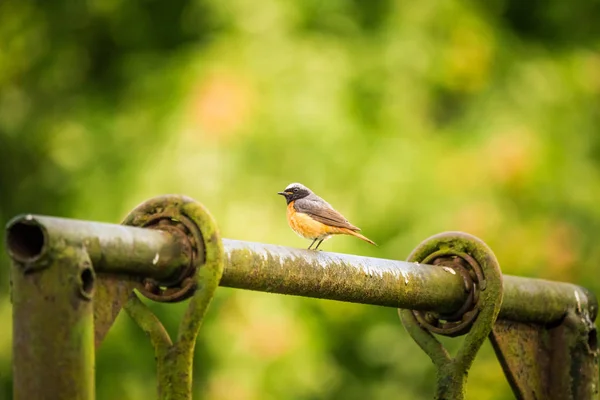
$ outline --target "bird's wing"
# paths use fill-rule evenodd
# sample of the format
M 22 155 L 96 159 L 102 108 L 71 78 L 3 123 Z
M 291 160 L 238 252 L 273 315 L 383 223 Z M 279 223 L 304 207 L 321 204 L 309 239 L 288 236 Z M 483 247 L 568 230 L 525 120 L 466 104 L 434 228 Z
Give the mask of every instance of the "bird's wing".
M 324 224 L 331 226 L 349 229 L 353 231 L 360 231 L 360 229 L 349 222 L 344 216 L 334 209 L 326 202 L 320 199 L 315 200 L 303 198 L 305 199 L 300 199 L 294 202 L 294 207 L 298 213 L 299 212 L 307 214 L 316 220 Z

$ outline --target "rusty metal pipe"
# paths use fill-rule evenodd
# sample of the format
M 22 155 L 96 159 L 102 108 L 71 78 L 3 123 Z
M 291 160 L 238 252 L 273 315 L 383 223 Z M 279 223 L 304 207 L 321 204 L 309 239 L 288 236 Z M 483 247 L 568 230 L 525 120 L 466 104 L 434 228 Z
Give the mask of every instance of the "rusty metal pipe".
M 121 225 L 33 215 L 20 215 L 8 223 L 6 239 L 8 252 L 14 260 L 34 268 L 49 262 L 54 255 L 54 248 L 64 243 L 73 247 L 85 249 L 93 265 L 96 272 L 134 275 L 162 280 L 168 280 L 174 276 L 189 263 L 187 252 L 183 251 L 182 243 L 171 233 L 154 229 L 146 229 Z
M 504 275 L 504 296 L 499 318 L 512 321 L 545 324 L 550 324 L 561 321 L 569 311 L 575 311 L 579 313 L 588 313 L 592 322 L 596 319 L 598 308 L 598 303 L 595 295 L 585 288 L 569 283 L 552 281 L 514 276 Z
M 221 286 L 350 302 L 420 310 L 433 310 L 441 312 L 454 312 L 463 305 L 467 297 L 464 281 L 460 276 L 440 267 L 406 262 L 292 248 L 274 245 L 223 239 L 226 261 Z
M 220 286 L 392 307 L 448 313 L 458 310 L 464 303 L 466 295 L 462 278 L 438 266 L 325 252 L 317 252 L 274 245 L 223 239 L 226 261 Z M 175 275 L 189 262 L 177 237 L 168 232 L 119 225 L 40 216 L 25 215 L 15 218 L 7 226 L 7 247 L 14 260 L 33 267 L 42 264 L 54 243 L 65 243 L 85 248 L 96 271 L 165 279 Z M 597 315 L 598 305 L 595 296 L 584 288 L 571 284 L 504 275 L 504 298 L 499 318 L 520 322 L 547 323 L 557 322 L 570 310 L 587 310 L 593 319 Z
M 462 279 L 437 266 L 341 254 L 305 250 L 266 244 L 224 239 L 226 262 L 221 284 L 228 287 L 384 306 L 410 309 L 435 311 L 443 313 L 456 311 L 465 301 L 466 295 Z M 515 321 L 546 324 L 560 321 L 569 310 L 586 310 L 594 320 L 599 306 L 594 295 L 584 288 L 573 284 L 504 275 L 504 296 L 499 318 Z

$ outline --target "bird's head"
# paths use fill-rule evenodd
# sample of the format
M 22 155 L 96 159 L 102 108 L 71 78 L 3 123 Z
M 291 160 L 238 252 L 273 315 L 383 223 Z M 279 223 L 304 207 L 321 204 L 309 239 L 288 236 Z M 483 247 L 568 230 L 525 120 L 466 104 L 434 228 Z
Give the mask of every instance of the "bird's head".
M 286 187 L 284 191 L 277 193 L 280 195 L 284 196 L 288 205 L 292 201 L 306 197 L 312 193 L 310 189 L 299 183 L 292 183 Z

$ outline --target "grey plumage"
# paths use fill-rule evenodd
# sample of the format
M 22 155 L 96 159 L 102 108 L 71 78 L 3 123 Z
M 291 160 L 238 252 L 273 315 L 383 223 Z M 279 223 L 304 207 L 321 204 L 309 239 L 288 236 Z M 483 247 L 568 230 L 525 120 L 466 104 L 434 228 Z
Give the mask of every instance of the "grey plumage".
M 356 232 L 360 231 L 360 229 L 352 224 L 341 214 L 337 211 L 326 201 L 317 195 L 304 185 L 297 183 L 289 184 L 285 191 L 288 192 L 298 193 L 294 202 L 294 209 L 298 212 L 304 213 L 309 215 L 314 219 L 326 225 L 349 229 Z
M 316 242 L 315 250 L 317 250 L 321 243 L 332 235 L 341 234 L 345 234 L 354 236 L 371 244 L 376 245 L 374 241 L 359 233 L 360 229 L 352 224 L 341 214 L 333 208 L 330 204 L 320 197 L 315 194 L 305 186 L 299 183 L 292 183 L 282 192 L 278 192 L 278 194 L 284 196 L 288 205 L 288 222 L 291 228 L 299 235 L 305 238 L 314 240 L 308 248 L 310 250 Z M 315 226 L 314 222 L 321 223 Z

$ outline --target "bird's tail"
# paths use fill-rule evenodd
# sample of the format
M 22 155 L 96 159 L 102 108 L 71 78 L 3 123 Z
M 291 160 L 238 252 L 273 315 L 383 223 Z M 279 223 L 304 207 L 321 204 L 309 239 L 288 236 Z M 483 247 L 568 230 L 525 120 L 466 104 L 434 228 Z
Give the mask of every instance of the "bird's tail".
M 344 232 L 345 233 L 356 237 L 373 245 L 377 246 L 377 244 L 376 243 L 365 236 L 355 231 L 348 229 L 344 228 L 343 230 Z

